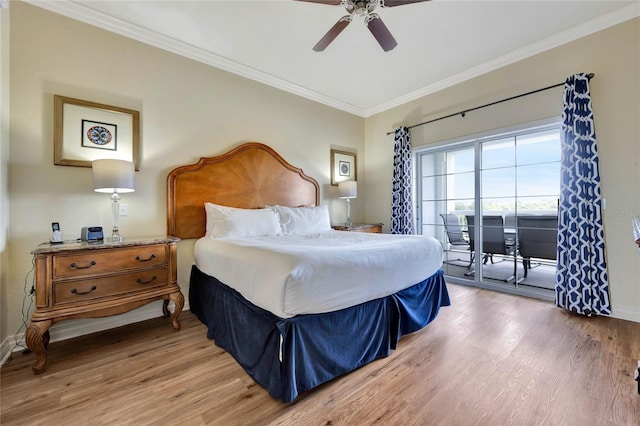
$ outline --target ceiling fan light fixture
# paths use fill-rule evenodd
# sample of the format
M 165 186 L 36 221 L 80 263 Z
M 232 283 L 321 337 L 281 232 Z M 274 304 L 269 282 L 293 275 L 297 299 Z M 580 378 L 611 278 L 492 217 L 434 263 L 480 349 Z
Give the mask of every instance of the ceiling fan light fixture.
M 314 51 L 319 52 L 323 51 L 344 29 L 352 19 L 353 15 L 357 15 L 364 18 L 364 23 L 385 52 L 391 50 L 397 46 L 396 41 L 378 14 L 373 12 L 379 4 L 382 7 L 391 7 L 414 3 L 425 2 L 430 0 L 296 0 L 300 1 L 330 5 L 339 5 L 343 6 L 349 15 L 342 17 L 323 37 L 313 48 Z
M 373 2 L 368 1 L 364 0 L 358 0 L 354 2 L 354 12 L 351 12 L 356 14 L 359 16 L 365 16 L 373 10 L 377 4 L 377 0 Z

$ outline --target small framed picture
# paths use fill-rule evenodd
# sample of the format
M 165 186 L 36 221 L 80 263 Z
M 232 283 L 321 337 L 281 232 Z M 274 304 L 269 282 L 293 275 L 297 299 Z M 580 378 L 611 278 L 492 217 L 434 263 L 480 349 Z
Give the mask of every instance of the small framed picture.
M 117 125 L 109 123 L 99 122 L 82 119 L 82 146 L 87 148 L 102 149 L 106 150 L 117 151 Z
M 118 159 L 134 162 L 135 170 L 139 170 L 139 112 L 134 110 L 56 95 L 54 95 L 54 164 L 68 166 L 91 167 L 94 159 Z
M 331 157 L 331 184 L 337 186 L 339 182 L 346 181 L 357 181 L 357 154 L 354 152 L 343 151 L 332 149 L 330 150 Z

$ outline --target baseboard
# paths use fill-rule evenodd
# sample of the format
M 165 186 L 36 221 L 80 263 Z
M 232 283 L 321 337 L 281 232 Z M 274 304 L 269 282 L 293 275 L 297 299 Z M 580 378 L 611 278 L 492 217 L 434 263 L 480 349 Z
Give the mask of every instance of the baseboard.
M 114 316 L 92 319 L 81 319 L 65 321 L 55 324 L 50 330 L 50 342 L 61 341 L 97 332 L 155 318 L 157 318 L 162 315 L 162 301 L 157 301 L 126 313 Z M 9 358 L 12 352 L 22 350 L 22 348 L 14 346 L 16 341 L 21 342 L 24 346 L 24 333 L 9 336 L 4 340 L 0 346 L 0 365 L 4 364 Z M 190 310 L 189 304 L 187 299 L 182 312 Z
M 615 309 L 615 307 L 612 311 L 612 317 L 619 319 L 631 321 L 640 323 L 640 313 L 638 310 L 634 310 L 621 308 Z

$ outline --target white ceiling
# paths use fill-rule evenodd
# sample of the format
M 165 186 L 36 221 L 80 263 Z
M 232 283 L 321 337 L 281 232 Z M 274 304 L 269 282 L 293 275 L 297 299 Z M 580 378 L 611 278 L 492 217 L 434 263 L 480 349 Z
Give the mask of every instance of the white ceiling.
M 523 1 L 437 0 L 376 10 L 397 41 L 399 46 L 389 52 L 384 52 L 360 19 L 354 19 L 323 53 L 311 51 L 314 45 L 345 12 L 342 7 L 287 0 L 210 0 L 190 1 L 148 0 L 142 1 L 120 0 L 26 0 L 32 4 L 261 82 L 363 117 L 374 114 L 640 15 L 640 0 Z

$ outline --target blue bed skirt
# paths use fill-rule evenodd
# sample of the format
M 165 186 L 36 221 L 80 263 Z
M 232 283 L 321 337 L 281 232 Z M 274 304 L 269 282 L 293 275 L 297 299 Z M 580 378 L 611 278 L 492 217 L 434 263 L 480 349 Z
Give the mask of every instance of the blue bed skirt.
M 215 344 L 229 352 L 253 379 L 265 388 L 274 397 L 286 402 L 294 401 L 301 393 L 377 359 L 389 356 L 391 349 L 395 349 L 401 337 L 424 327 L 436 317 L 440 307 L 450 305 L 450 300 L 441 270 L 426 280 L 390 296 L 329 313 L 304 315 L 283 319 L 250 303 L 236 291 L 203 273 L 194 265 L 191 273 L 189 295 L 190 309 L 208 328 L 207 337 L 214 340 Z

